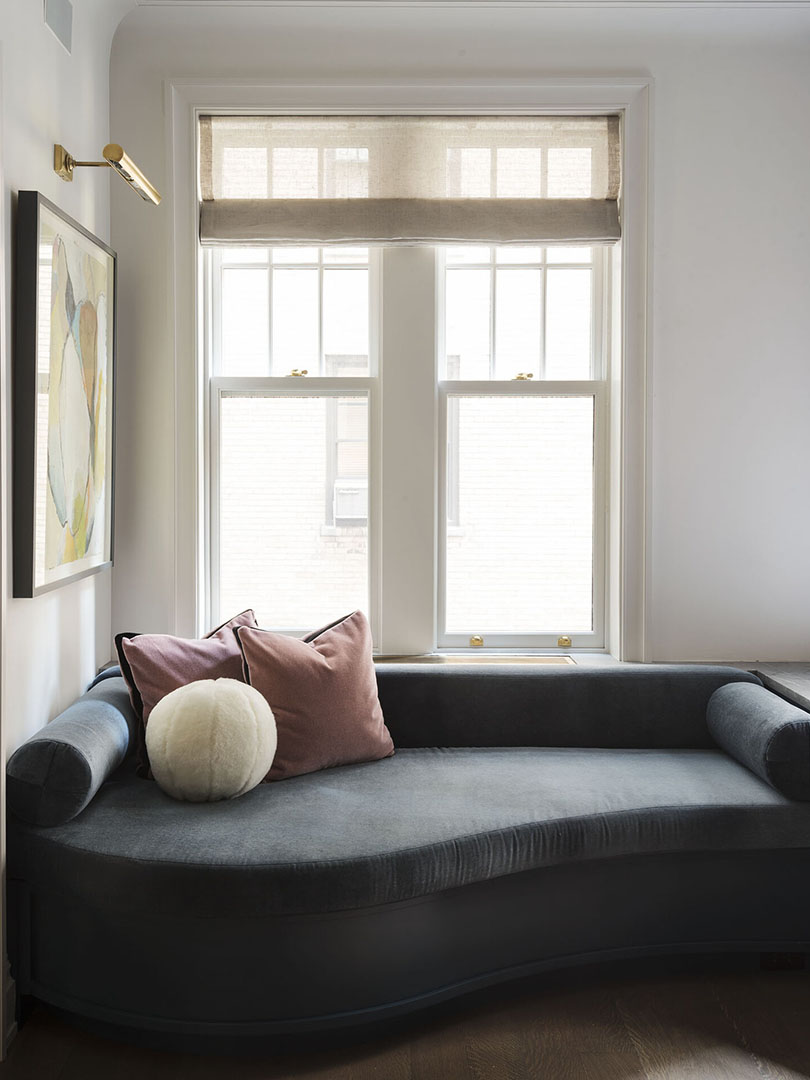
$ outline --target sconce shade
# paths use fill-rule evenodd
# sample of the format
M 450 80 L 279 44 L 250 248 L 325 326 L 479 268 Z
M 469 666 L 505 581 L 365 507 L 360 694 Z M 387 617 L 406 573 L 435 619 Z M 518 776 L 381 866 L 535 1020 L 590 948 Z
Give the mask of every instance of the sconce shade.
M 103 151 L 104 160 L 99 162 L 77 161 L 59 144 L 54 144 L 54 171 L 64 180 L 69 182 L 73 180 L 73 172 L 76 167 L 111 167 L 138 193 L 143 200 L 159 205 L 161 201 L 161 195 L 127 154 L 119 144 L 107 144 Z
M 144 201 L 149 201 L 157 205 L 161 203 L 161 195 L 124 151 L 120 144 L 107 144 L 103 151 L 103 157 L 118 174 L 131 185 Z

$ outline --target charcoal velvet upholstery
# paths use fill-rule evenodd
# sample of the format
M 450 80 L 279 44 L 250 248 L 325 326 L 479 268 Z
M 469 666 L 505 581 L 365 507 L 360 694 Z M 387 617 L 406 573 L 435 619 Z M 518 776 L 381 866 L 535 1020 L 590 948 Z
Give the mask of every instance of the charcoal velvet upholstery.
M 810 800 L 810 714 L 771 693 L 761 686 L 742 684 L 732 684 L 717 689 L 710 699 L 707 716 L 709 730 L 716 743 L 729 754 L 786 796 L 798 800 Z
M 136 721 L 122 679 L 114 682 L 101 682 L 90 689 L 80 701 L 72 705 L 18 748 L 10 758 L 7 769 L 7 801 L 10 812 L 28 823 L 40 826 L 53 826 L 70 821 L 88 805 L 102 785 L 125 760 Z
M 378 690 L 384 716 L 396 747 L 439 746 L 549 746 L 664 749 L 716 747 L 706 725 L 706 705 L 716 689 L 729 682 L 760 683 L 752 674 L 727 667 L 626 664 L 606 667 L 503 665 L 449 665 L 397 664 L 377 667 Z
M 397 750 L 392 758 L 324 770 L 257 787 L 238 800 L 212 804 L 179 804 L 137 773 L 132 753 L 76 817 L 48 829 L 12 818 L 9 829 L 12 968 L 21 991 L 117 1030 L 145 1029 L 171 1036 L 291 1033 L 387 1016 L 518 975 L 601 958 L 677 951 L 810 950 L 810 806 L 773 787 L 774 767 L 793 753 L 793 725 L 805 723 L 747 672 L 722 667 L 647 665 L 563 668 L 397 664 L 377 666 L 378 695 Z M 103 704 L 119 709 L 123 730 L 134 721 L 123 680 L 111 670 L 74 708 L 80 711 Z
M 706 724 L 707 703 L 716 689 L 734 681 L 762 686 L 750 672 L 722 666 L 702 666 L 625 664 L 613 667 L 554 667 L 500 664 L 487 667 L 477 664 L 440 665 L 397 663 L 376 666 L 379 699 L 396 747 L 445 746 L 596 746 L 618 748 L 715 748 Z M 99 674 L 95 681 L 120 677 L 120 667 L 112 666 Z
M 16 857 L 26 865 L 26 877 L 52 889 L 67 872 L 71 890 L 89 900 L 101 894 L 123 912 L 159 911 L 168 917 L 233 918 L 338 911 L 407 900 L 474 882 L 558 863 L 659 852 L 745 850 L 799 846 L 810 833 L 810 806 L 787 799 L 720 750 L 621 750 L 532 748 L 406 748 L 384 761 L 341 767 L 259 786 L 239 799 L 215 804 L 182 804 L 163 794 L 155 783 L 131 777 L 108 784 L 76 821 L 53 829 L 28 831 Z

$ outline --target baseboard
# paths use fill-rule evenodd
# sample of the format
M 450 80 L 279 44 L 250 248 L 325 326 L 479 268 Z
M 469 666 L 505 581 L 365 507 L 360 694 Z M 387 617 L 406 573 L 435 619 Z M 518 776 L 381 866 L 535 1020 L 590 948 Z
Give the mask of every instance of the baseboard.
M 17 1033 L 16 1006 L 17 999 L 15 982 L 5 961 L 4 966 L 2 1013 L 4 1020 L 4 1028 L 0 1042 L 0 1060 L 4 1059 L 9 1048 Z

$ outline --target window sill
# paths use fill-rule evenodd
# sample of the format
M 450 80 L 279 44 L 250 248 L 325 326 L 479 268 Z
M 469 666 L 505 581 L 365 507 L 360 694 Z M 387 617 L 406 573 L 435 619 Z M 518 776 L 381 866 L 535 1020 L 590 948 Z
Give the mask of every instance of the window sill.
M 572 649 L 564 653 L 544 651 L 517 650 L 513 651 L 482 652 L 478 649 L 461 650 L 457 649 L 417 655 L 374 655 L 375 664 L 411 663 L 416 664 L 469 664 L 474 665 L 521 664 L 544 666 L 569 666 L 594 664 L 598 665 L 619 663 L 615 657 L 605 650 Z
M 514 654 L 500 655 L 463 654 L 459 653 L 449 653 L 445 654 L 426 654 L 414 656 L 385 656 L 375 657 L 375 663 L 465 664 L 533 664 L 546 666 L 560 665 L 565 666 L 574 665 L 578 662 L 570 655 L 548 656 L 531 656 Z

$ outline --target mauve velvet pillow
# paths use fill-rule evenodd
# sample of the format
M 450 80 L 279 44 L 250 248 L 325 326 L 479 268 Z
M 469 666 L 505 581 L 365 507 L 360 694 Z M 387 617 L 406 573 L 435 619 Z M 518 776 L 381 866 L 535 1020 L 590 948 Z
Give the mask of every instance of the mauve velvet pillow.
M 356 612 L 304 641 L 256 628 L 241 626 L 234 631 L 244 657 L 244 678 L 264 695 L 275 715 L 278 737 L 276 756 L 266 779 L 273 781 L 326 768 L 384 758 L 394 753 L 393 741 L 383 719 L 372 656 L 372 643 L 369 625 L 362 612 Z
M 122 674 L 128 686 L 134 710 L 145 726 L 152 708 L 168 693 L 191 682 L 206 679 L 228 678 L 243 681 L 242 655 L 233 632 L 236 627 L 256 625 L 255 613 L 249 609 L 234 617 L 201 639 L 189 639 L 160 634 L 118 634 L 115 639 Z M 137 751 L 140 774 L 150 776 L 142 726 Z

